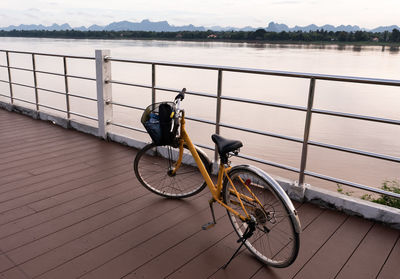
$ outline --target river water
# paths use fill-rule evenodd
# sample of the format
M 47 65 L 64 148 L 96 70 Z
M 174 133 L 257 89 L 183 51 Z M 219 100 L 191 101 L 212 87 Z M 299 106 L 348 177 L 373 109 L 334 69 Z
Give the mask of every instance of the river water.
M 400 79 L 400 56 L 397 49 L 374 46 L 292 45 L 216 42 L 189 42 L 146 40 L 88 40 L 0 38 L 0 49 L 75 55 L 94 56 L 94 49 L 110 49 L 112 57 L 119 58 L 216 65 L 286 71 L 390 79 Z M 324 81 L 316 81 L 314 108 L 400 120 L 400 88 Z M 400 157 L 400 130 L 399 126 L 317 115 L 313 115 L 310 140 L 344 146 L 382 154 Z M 307 170 L 379 188 L 383 180 L 400 179 L 400 164 L 314 147 L 310 147 Z M 222 95 L 302 106 L 307 104 L 309 80 L 223 72 Z M 221 122 L 299 138 L 303 136 L 305 113 L 269 107 L 261 107 L 223 100 Z M 299 168 L 301 152 L 301 144 L 231 130 L 223 128 L 220 134 L 241 139 L 244 143 L 242 153 L 271 161 Z M 186 87 L 191 91 L 217 94 L 217 72 L 209 71 L 167 67 L 156 67 L 156 84 L 163 87 L 178 88 Z M 146 65 L 130 65 L 112 62 L 112 79 L 139 84 L 151 84 L 151 68 Z M 151 102 L 151 90 L 113 84 L 113 101 L 144 107 Z M 215 121 L 215 100 L 203 97 L 189 96 L 185 101 L 185 108 L 189 116 Z M 189 121 L 189 130 L 195 142 L 212 146 L 209 135 L 215 131 L 211 126 Z M 68 63 L 68 74 L 95 77 L 94 61 L 77 61 L 70 59 Z M 140 112 L 114 107 L 114 121 L 121 124 L 139 127 Z M 96 97 L 94 82 L 69 79 L 69 91 L 75 94 Z M 36 56 L 36 68 L 44 71 L 63 72 L 62 59 Z M 38 87 L 64 91 L 64 78 L 38 74 Z M 96 116 L 96 104 L 71 98 L 71 111 Z M 65 109 L 65 97 L 39 91 L 40 102 Z M 10 54 L 11 65 L 18 67 L 32 67 L 31 56 Z M 33 85 L 32 73 L 12 70 L 13 81 Z M 271 174 L 297 180 L 297 174 L 275 168 L 262 166 Z M 22 87 L 14 86 L 15 96 L 34 101 L 33 91 Z M 114 132 L 148 140 L 146 135 L 127 131 L 120 128 L 113 128 Z M 310 178 L 306 182 L 335 190 L 337 185 Z M 157 100 L 170 100 L 174 95 L 157 91 Z M 0 82 L 1 94 L 8 94 L 8 85 Z M 7 70 L 0 68 L 0 79 L 7 80 Z M 5 54 L 0 52 L 0 64 L 5 65 Z

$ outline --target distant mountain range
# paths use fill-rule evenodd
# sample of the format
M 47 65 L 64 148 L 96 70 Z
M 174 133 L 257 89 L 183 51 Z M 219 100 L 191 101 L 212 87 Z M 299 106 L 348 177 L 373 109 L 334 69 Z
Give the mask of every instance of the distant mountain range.
M 388 26 L 382 26 L 372 29 L 361 28 L 356 25 L 342 25 L 338 26 L 328 25 L 318 26 L 314 24 L 303 26 L 288 27 L 287 25 L 270 22 L 267 27 L 254 28 L 250 26 L 240 28 L 215 26 L 207 27 L 190 25 L 178 26 L 171 25 L 166 21 L 152 22 L 149 20 L 143 20 L 140 22 L 132 22 L 126 21 L 114 22 L 105 26 L 93 25 L 87 27 L 83 26 L 77 27 L 72 27 L 67 23 L 61 25 L 53 24 L 51 26 L 37 25 L 26 25 L 22 24 L 17 26 L 13 25 L 6 27 L 0 28 L 0 30 L 10 31 L 13 30 L 38 30 L 57 31 L 66 30 L 89 31 L 147 31 L 166 32 L 189 31 L 205 31 L 209 30 L 218 31 L 254 31 L 260 28 L 270 32 L 280 32 L 284 31 L 289 32 L 301 31 L 306 32 L 320 30 L 322 29 L 328 31 L 344 31 L 348 32 L 363 31 L 378 32 L 391 31 L 394 29 L 400 29 L 400 27 L 396 25 Z

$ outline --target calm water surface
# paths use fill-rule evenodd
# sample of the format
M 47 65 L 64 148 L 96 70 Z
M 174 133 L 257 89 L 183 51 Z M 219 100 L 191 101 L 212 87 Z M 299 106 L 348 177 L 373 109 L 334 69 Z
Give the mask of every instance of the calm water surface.
M 243 43 L 155 41 L 133 40 L 114 41 L 102 40 L 71 40 L 0 38 L 0 49 L 20 50 L 49 53 L 94 56 L 94 49 L 110 49 L 112 57 L 120 58 L 217 65 L 312 73 L 392 79 L 400 79 L 400 57 L 398 50 L 373 46 L 356 46 L 278 45 Z M 400 88 L 324 81 L 316 81 L 315 108 L 395 119 L 400 120 Z M 314 115 L 312 121 L 311 140 L 400 157 L 400 127 L 361 121 Z M 379 187 L 384 179 L 400 179 L 400 165 L 379 160 L 314 147 L 310 147 L 307 170 L 373 186 Z M 224 72 L 222 95 L 234 96 L 287 104 L 306 106 L 309 80 L 230 73 Z M 222 101 L 222 122 L 284 135 L 302 138 L 305 113 L 267 107 L 260 107 L 227 101 Z M 222 129 L 222 135 L 242 139 L 244 143 L 243 153 L 299 168 L 301 144 L 229 130 Z M 189 90 L 215 94 L 217 89 L 217 73 L 213 71 L 157 67 L 156 82 L 158 86 L 177 88 L 185 87 Z M 132 65 L 112 63 L 113 79 L 132 83 L 151 84 L 151 68 L 146 65 Z M 113 97 L 114 101 L 145 107 L 151 102 L 150 90 L 117 85 L 113 85 Z M 190 116 L 215 121 L 215 100 L 201 97 L 189 96 L 185 101 L 185 108 Z M 190 122 L 189 129 L 195 142 L 211 146 L 209 135 L 214 132 L 211 126 Z M 139 127 L 140 112 L 114 107 L 114 122 Z M 68 60 L 68 70 L 71 75 L 95 76 L 94 62 Z M 95 86 L 93 82 L 69 79 L 70 93 L 96 97 Z M 62 59 L 37 56 L 37 69 L 63 73 Z M 37 84 L 41 87 L 64 91 L 63 78 L 39 74 Z M 71 110 L 96 117 L 96 105 L 88 101 L 71 99 Z M 65 109 L 65 97 L 40 91 L 40 102 Z M 19 67 L 33 67 L 29 55 L 10 55 L 12 65 Z M 12 70 L 13 81 L 33 85 L 32 73 Z M 15 86 L 14 90 L 17 97 L 34 101 L 33 90 Z M 269 173 L 297 180 L 297 174 L 263 166 Z M 148 140 L 147 136 L 114 128 L 114 132 Z M 157 100 L 169 100 L 173 98 L 173 94 L 158 91 Z M 307 183 L 329 187 L 334 190 L 336 186 L 308 178 Z M 0 91 L 8 95 L 8 85 L 0 82 Z M 7 70 L 0 68 L 0 79 L 7 80 Z M 0 53 L 0 64 L 5 65 L 5 55 Z

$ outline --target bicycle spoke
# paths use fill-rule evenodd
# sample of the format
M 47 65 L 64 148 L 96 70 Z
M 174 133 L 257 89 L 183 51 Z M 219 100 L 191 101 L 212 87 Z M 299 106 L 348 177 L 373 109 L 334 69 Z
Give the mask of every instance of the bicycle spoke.
M 256 225 L 256 229 L 252 237 L 247 240 L 245 244 L 248 249 L 258 258 L 265 263 L 279 267 L 286 266 L 292 262 L 296 256 L 298 251 L 298 235 L 294 230 L 291 218 L 282 200 L 278 198 L 276 193 L 269 186 L 268 182 L 247 169 L 240 169 L 233 173 L 230 177 L 236 188 L 238 195 L 234 191 L 225 190 L 225 199 L 231 207 L 241 214 L 243 214 L 243 209 L 240 204 L 239 199 L 241 200 L 246 211 L 255 219 Z M 239 236 L 243 234 L 247 226 L 242 220 L 232 213 L 227 213 L 234 227 Z M 254 196 L 256 196 L 259 202 L 256 202 Z

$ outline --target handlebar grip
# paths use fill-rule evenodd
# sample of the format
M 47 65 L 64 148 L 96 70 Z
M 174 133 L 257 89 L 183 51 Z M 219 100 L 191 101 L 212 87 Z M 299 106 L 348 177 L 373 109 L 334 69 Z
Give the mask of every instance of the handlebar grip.
M 185 96 L 186 88 L 183 88 L 181 92 L 175 97 L 175 100 L 180 99 L 182 101 L 183 100 Z

